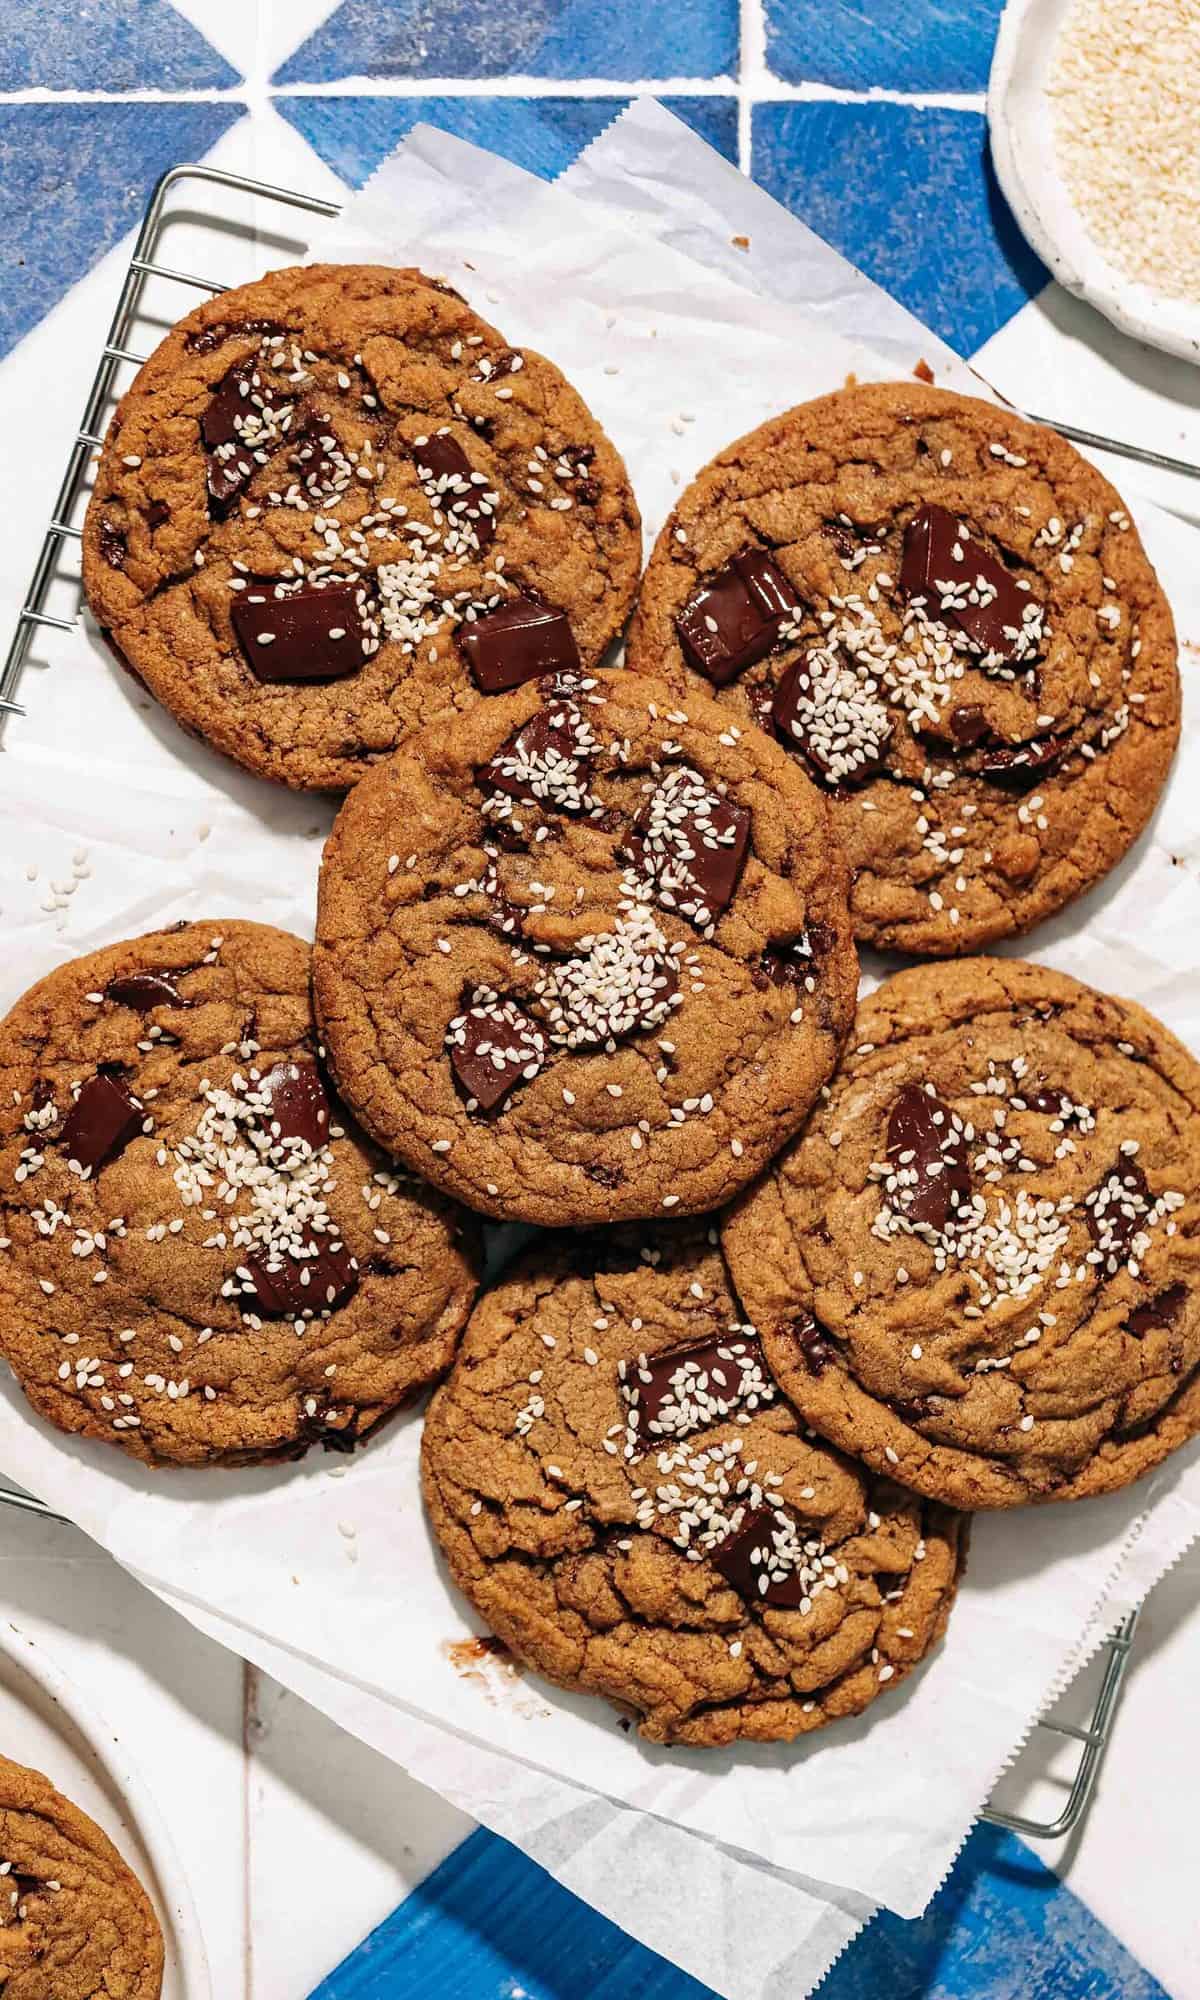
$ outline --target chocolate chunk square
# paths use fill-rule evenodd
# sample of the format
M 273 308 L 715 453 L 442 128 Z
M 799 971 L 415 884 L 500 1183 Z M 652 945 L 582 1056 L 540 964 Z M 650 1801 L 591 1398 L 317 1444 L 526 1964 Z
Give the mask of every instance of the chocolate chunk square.
M 458 631 L 457 638 L 479 690 L 486 694 L 506 691 L 540 675 L 580 669 L 581 662 L 566 613 L 536 599 L 519 597 L 503 604 L 485 616 L 463 624 Z
M 800 600 L 785 575 L 763 550 L 747 548 L 701 585 L 676 616 L 676 627 L 685 653 L 692 665 L 718 687 L 728 685 L 748 666 L 767 655 L 781 639 L 781 628 L 800 610 Z
M 240 593 L 231 611 L 232 625 L 249 664 L 258 681 L 273 683 L 335 680 L 357 672 L 363 664 L 363 628 L 357 601 L 357 585 L 332 584 L 322 588 L 307 588 L 278 598 L 255 589 Z

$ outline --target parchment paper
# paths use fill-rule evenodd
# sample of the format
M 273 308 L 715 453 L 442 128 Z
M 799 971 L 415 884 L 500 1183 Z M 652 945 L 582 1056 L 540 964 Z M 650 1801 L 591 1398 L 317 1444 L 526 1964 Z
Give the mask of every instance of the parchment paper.
M 913 1915 L 927 1903 L 994 1780 L 1039 1711 L 1120 1614 L 1190 1541 L 1200 1517 L 1200 1456 L 1194 1446 L 1140 1487 L 1102 1501 L 978 1523 L 968 1578 L 939 1656 L 864 1717 L 794 1750 L 762 1747 L 713 1756 L 655 1750 L 621 1733 L 605 1706 L 556 1694 L 534 1679 L 480 1684 L 454 1670 L 446 1646 L 472 1629 L 436 1560 L 418 1503 L 416 1420 L 401 1422 L 354 1461 L 230 1472 L 149 1474 L 103 1447 L 69 1442 L 31 1416 L 14 1385 L 3 1384 L 6 1470 L 81 1524 L 145 1581 L 488 1823 L 500 1826 L 617 1918 L 730 1995 L 806 1991 L 873 1900 Z M 926 357 L 942 381 L 979 389 L 966 371 L 894 308 L 879 323 L 887 362 L 836 333 L 850 313 L 873 335 L 872 302 L 818 240 L 749 188 L 743 234 L 770 232 L 770 254 L 755 261 L 757 293 L 685 253 L 738 217 L 727 166 L 659 110 L 618 121 L 574 171 L 584 200 L 427 128 L 417 128 L 313 255 L 417 262 L 450 278 L 514 340 L 542 347 L 566 369 L 624 450 L 652 535 L 681 482 L 731 438 L 789 402 Z M 33 978 L 75 952 L 183 916 L 252 916 L 311 932 L 317 860 L 330 809 L 249 779 L 179 735 L 81 630 L 57 650 L 49 699 L 10 731 L 1 823 L 7 888 L 0 920 L 0 998 L 6 1005 Z M 1024 947 L 1050 963 L 1145 1002 L 1200 1051 L 1193 941 L 1200 932 L 1200 841 L 1187 807 L 1200 783 L 1200 707 L 1190 686 L 1181 756 L 1154 827 L 1110 880 Z M 1130 500 L 1185 634 L 1200 631 L 1200 553 L 1192 530 Z M 715 1905 L 660 1921 L 620 1862 L 635 1839 L 647 1879 L 702 1851 Z M 64 915 L 40 907 L 81 846 L 92 870 Z M 641 211 L 636 234 L 607 207 L 607 190 L 637 184 Z M 808 289 L 829 308 L 823 322 L 796 308 Z M 786 272 L 788 302 L 768 296 L 774 272 Z

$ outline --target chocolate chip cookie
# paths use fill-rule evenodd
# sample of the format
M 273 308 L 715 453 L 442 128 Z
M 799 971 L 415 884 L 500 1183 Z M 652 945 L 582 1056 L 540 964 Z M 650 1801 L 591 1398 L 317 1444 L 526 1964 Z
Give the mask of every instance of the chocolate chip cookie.
M 477 1289 L 473 1221 L 379 1156 L 347 1119 L 325 1083 L 309 998 L 309 948 L 295 937 L 254 923 L 185 924 L 96 952 L 62 966 L 19 1000 L 0 1030 L 0 1347 L 37 1412 L 65 1430 L 112 1442 L 145 1461 L 203 1464 L 299 1455 L 313 1442 L 346 1451 L 446 1368 Z
M 626 674 L 545 677 L 428 730 L 362 781 L 343 806 L 327 845 L 321 877 L 313 986 L 320 1022 L 343 1095 L 379 1142 L 435 1182 L 491 1216 L 557 1225 L 706 1211 L 745 1184 L 798 1125 L 833 1066 L 853 1012 L 857 970 L 847 915 L 845 871 L 824 799 L 778 746 L 697 693 L 684 705 L 661 684 Z
M 144 1889 L 104 1833 L 40 1773 L 0 1757 L 0 1989 L 13 2000 L 160 2000 L 165 1949 L 159 1923 Z
M 926 1495 L 969 1510 L 1084 1497 L 1121 1487 L 1145 1473 L 1200 1429 L 1200 1065 L 1143 1009 L 1021 961 L 980 959 L 903 972 L 860 1006 L 852 1050 L 804 1133 L 728 1216 L 722 1238 L 732 1272 L 777 1379 L 803 1417 L 833 1443 Z
M 905 381 L 852 388 L 794 408 L 734 444 L 696 478 L 662 531 L 645 574 L 627 664 L 686 689 L 708 681 L 732 716 L 768 727 L 826 793 L 853 871 L 852 912 L 857 937 L 880 947 L 938 956 L 969 952 L 992 940 L 1025 931 L 1106 875 L 1146 825 L 1166 778 L 1179 733 L 1180 693 L 1172 615 L 1119 495 L 1064 439 L 992 404 Z
M 942 1634 L 953 1600 L 966 1531 L 960 1516 L 871 1475 L 803 1432 L 775 1384 L 753 1328 L 745 1324 L 711 1229 L 690 1224 L 589 1235 L 539 1246 L 481 1301 L 454 1370 L 432 1404 L 423 1439 L 423 1486 L 431 1520 L 454 1580 L 517 1658 L 561 1685 L 603 1695 L 639 1716 L 641 1733 L 650 1740 L 703 1746 L 790 1739 L 862 1709 L 911 1670 Z
M 84 584 L 93 613 L 123 660 L 183 725 L 255 772 L 301 789 L 347 787 L 417 725 L 551 667 L 593 667 L 627 617 L 641 564 L 641 521 L 622 461 L 576 392 L 540 354 L 512 348 L 449 287 L 410 269 L 314 265 L 276 272 L 201 305 L 169 333 L 122 400 L 108 433 L 84 533 Z

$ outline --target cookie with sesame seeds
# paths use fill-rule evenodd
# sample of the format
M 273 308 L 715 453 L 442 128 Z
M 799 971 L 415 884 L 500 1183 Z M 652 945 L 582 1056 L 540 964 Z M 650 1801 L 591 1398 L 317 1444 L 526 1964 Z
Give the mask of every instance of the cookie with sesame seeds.
M 513 348 L 450 287 L 410 269 L 320 265 L 277 271 L 202 304 L 171 331 L 125 393 L 109 428 L 83 535 L 83 577 L 90 608 L 119 657 L 183 726 L 251 770 L 299 789 L 345 789 L 419 724 L 553 666 L 594 666 L 626 621 L 641 564 L 640 517 L 622 460 L 575 390 L 541 354 Z
M 145 1890 L 103 1831 L 39 1772 L 0 1756 L 0 1988 L 19 2000 L 160 2000 L 164 1965 L 164 1946 L 160 1924 Z
M 722 1247 L 778 1382 L 805 1420 L 834 1444 L 928 1496 L 972 1510 L 1087 1497 L 1129 1485 L 1200 1430 L 1200 1065 L 1146 1010 L 1031 963 L 986 958 L 901 972 L 861 1004 L 851 1051 L 805 1131 L 725 1218 Z
M 276 929 L 241 921 L 177 926 L 94 952 L 60 967 L 23 995 L 0 1028 L 0 1348 L 37 1413 L 66 1431 L 110 1442 L 147 1462 L 197 1465 L 299 1456 L 313 1443 L 348 1451 L 447 1367 L 478 1287 L 474 1219 L 381 1157 L 346 1116 L 327 1086 L 310 1002 L 308 945 Z
M 627 664 L 684 688 L 711 683 L 730 714 L 770 728 L 826 793 L 853 871 L 852 910 L 856 937 L 878 947 L 931 956 L 958 955 L 1030 929 L 1111 871 L 1145 826 L 1168 775 L 1180 728 L 1180 688 L 1172 613 L 1118 493 L 1066 440 L 1000 406 L 909 381 L 860 385 L 791 409 L 726 449 L 687 488 L 652 551 L 630 633 Z
M 753 1327 L 745 1324 L 712 1229 L 689 1223 L 584 1235 L 538 1245 L 478 1305 L 451 1376 L 433 1400 L 421 1443 L 426 1509 L 455 1583 L 520 1661 L 563 1687 L 601 1695 L 637 1717 L 644 1738 L 696 1747 L 792 1739 L 862 1710 L 910 1672 L 940 1638 L 950 1612 L 967 1539 L 964 1518 L 867 1472 L 803 1431 L 773 1382 Z
M 546 677 L 428 730 L 362 780 L 343 805 L 326 847 L 320 882 L 313 996 L 341 1093 L 377 1141 L 432 1181 L 487 1214 L 555 1226 L 707 1211 L 742 1187 L 797 1127 L 834 1065 L 853 1013 L 858 968 L 848 926 L 846 873 L 825 801 L 778 745 L 699 695 L 683 704 L 662 685 L 630 674 Z

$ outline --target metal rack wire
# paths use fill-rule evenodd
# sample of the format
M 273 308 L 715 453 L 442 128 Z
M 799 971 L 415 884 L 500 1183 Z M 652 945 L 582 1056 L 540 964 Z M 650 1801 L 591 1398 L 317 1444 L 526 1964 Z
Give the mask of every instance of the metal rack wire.
M 81 513 L 94 453 L 101 444 L 121 367 L 139 367 L 146 357 L 130 346 L 142 314 L 148 284 L 176 286 L 215 295 L 230 288 L 222 281 L 164 265 L 157 254 L 169 218 L 168 199 L 190 182 L 247 196 L 252 201 L 331 220 L 341 205 L 204 165 L 182 164 L 169 170 L 158 182 L 143 219 L 53 509 L 0 674 L 0 728 L 8 715 L 25 713 L 14 694 L 39 629 L 71 631 L 79 614 L 78 577 L 66 578 L 75 600 L 60 612 L 48 609 L 65 547 L 82 537 Z M 1135 1611 L 1104 1644 L 1099 1686 L 1092 1708 L 1082 1722 L 1043 1717 L 1035 1727 L 1054 1749 L 1075 1741 L 1081 1748 L 1072 1772 L 1049 1780 L 1067 1791 L 1064 1805 L 1052 1818 L 1039 1819 L 988 1806 L 981 1817 L 1035 1840 L 1058 1841 L 1079 1825 L 1090 1804 L 1111 1735 L 1137 1621 Z M 1060 423 L 1053 426 L 1073 441 L 1190 477 L 1200 478 L 1200 466 Z M 0 1485 L 0 1505 L 71 1525 L 33 1496 Z M 220 225 L 202 206 L 198 220 L 211 220 L 214 256 L 223 239 Z

